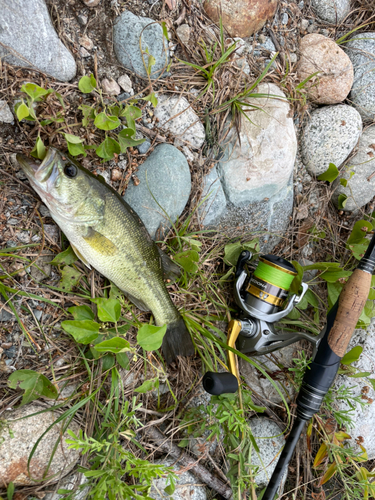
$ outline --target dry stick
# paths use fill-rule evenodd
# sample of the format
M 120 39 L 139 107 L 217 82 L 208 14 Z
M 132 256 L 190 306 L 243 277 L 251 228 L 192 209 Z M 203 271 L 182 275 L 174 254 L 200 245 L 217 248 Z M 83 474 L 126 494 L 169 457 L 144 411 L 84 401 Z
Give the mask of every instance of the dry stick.
M 149 438 L 154 441 L 163 452 L 167 453 L 177 460 L 182 465 L 191 469 L 195 476 L 211 488 L 216 491 L 226 499 L 232 500 L 233 496 L 231 488 L 225 484 L 201 465 L 196 463 L 196 461 L 184 452 L 176 445 L 169 440 L 159 431 L 154 427 L 149 427 L 144 430 L 144 434 Z

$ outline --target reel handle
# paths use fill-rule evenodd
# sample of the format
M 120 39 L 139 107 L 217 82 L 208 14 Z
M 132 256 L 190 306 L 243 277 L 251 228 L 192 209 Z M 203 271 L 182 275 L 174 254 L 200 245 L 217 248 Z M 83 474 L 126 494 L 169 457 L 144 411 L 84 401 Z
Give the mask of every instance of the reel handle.
M 204 376 L 202 381 L 205 391 L 212 395 L 220 395 L 224 393 L 235 393 L 238 389 L 238 381 L 236 377 L 232 373 L 226 372 L 224 373 L 206 372 Z

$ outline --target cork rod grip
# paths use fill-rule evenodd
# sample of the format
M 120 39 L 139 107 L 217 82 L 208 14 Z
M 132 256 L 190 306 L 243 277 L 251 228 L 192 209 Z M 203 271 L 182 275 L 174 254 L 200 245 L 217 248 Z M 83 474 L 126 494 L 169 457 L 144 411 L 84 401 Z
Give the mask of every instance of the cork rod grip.
M 333 352 L 339 357 L 343 357 L 360 316 L 367 300 L 371 285 L 371 274 L 357 268 L 350 277 L 348 281 L 345 285 L 340 295 L 338 308 L 335 320 L 328 337 L 328 343 Z

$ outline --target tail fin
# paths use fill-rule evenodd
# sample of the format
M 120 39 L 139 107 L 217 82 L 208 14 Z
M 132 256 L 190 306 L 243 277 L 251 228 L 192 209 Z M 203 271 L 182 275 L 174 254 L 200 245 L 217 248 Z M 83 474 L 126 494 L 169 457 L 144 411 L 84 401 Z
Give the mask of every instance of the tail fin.
M 162 348 L 163 354 L 166 360 L 167 364 L 169 364 L 178 356 L 192 356 L 195 351 L 191 337 L 182 318 L 181 318 L 175 322 L 168 324 L 166 333 L 163 340 Z

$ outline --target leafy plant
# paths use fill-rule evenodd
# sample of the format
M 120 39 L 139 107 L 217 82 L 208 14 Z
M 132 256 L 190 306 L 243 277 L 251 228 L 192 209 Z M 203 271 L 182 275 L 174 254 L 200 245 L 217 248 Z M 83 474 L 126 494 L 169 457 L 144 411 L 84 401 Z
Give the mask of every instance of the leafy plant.
M 44 102 L 50 94 L 58 99 L 62 108 L 64 109 L 64 101 L 60 94 L 51 89 L 45 89 L 33 83 L 28 83 L 20 88 L 27 96 L 16 105 L 16 114 L 19 121 L 24 120 L 36 122 L 39 128 L 38 135 L 35 145 L 31 153 L 34 157 L 42 160 L 45 156 L 46 150 L 40 134 L 44 131 L 44 127 L 53 123 L 61 125 L 56 131 L 64 137 L 69 153 L 73 156 L 83 155 L 87 157 L 87 150 L 94 149 L 97 155 L 105 161 L 112 159 L 115 154 L 125 153 L 128 147 L 138 146 L 143 143 L 145 139 L 136 139 L 136 122 L 142 115 L 141 109 L 136 106 L 137 99 L 132 99 L 129 103 L 107 102 L 93 75 L 84 76 L 79 80 L 78 87 L 83 94 L 92 94 L 94 102 L 90 105 L 85 103 L 77 107 L 83 114 L 82 123 L 68 124 L 65 117 L 64 112 L 58 112 L 57 116 L 49 115 L 37 115 L 38 104 Z M 72 127 L 81 125 L 85 128 L 94 127 L 105 136 L 99 145 L 86 144 L 85 139 L 69 132 Z M 157 103 L 156 94 L 152 93 L 141 99 L 152 102 L 155 107 Z M 127 127 L 116 132 L 122 125 L 121 119 L 126 121 Z

